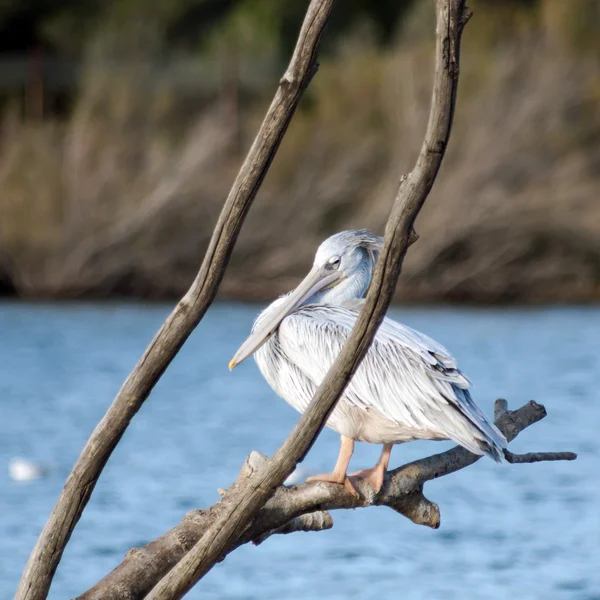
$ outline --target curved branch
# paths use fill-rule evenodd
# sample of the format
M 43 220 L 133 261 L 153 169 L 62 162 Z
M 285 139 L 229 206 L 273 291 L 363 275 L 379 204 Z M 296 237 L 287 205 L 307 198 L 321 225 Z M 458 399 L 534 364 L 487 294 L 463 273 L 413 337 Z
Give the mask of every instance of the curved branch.
M 450 474 L 469 466 L 481 458 L 458 446 L 448 451 L 407 464 L 387 473 L 384 484 L 379 494 L 375 495 L 368 485 L 358 480 L 361 498 L 351 495 L 344 486 L 321 482 L 278 487 L 248 528 L 229 551 L 249 542 L 260 544 L 272 534 L 299 531 L 318 531 L 331 528 L 333 523 L 328 511 L 336 509 L 350 509 L 374 506 L 388 506 L 417 524 L 438 529 L 440 522 L 440 508 L 423 496 L 423 486 L 429 480 Z M 144 598 L 152 588 L 185 554 L 202 536 L 216 517 L 221 513 L 228 498 L 254 474 L 268 464 L 268 457 L 253 451 L 246 460 L 236 481 L 229 491 L 219 490 L 223 500 L 208 509 L 189 512 L 179 525 L 143 548 L 130 551 L 120 565 L 77 600 L 115 600 L 125 597 L 134 600 Z M 514 412 L 507 410 L 505 401 L 497 400 L 495 421 L 503 433 L 512 440 L 523 430 L 546 416 L 544 407 L 532 401 Z M 552 460 L 572 460 L 577 456 L 572 453 L 548 453 Z M 532 453 L 534 460 L 520 462 L 536 462 L 542 454 Z
M 414 169 L 401 183 L 386 228 L 383 248 L 363 307 L 351 334 L 292 433 L 267 464 L 248 480 L 243 488 L 237 491 L 226 509 L 214 522 L 188 554 L 165 576 L 147 596 L 148 600 L 177 600 L 187 593 L 212 567 L 219 559 L 235 546 L 241 535 L 275 490 L 307 454 L 349 381 L 365 355 L 388 308 L 400 273 L 402 263 L 412 236 L 413 224 L 430 191 L 438 172 L 448 144 L 454 112 L 458 82 L 460 43 L 463 28 L 472 13 L 465 6 L 465 0 L 436 0 L 436 39 L 434 83 L 429 119 L 424 141 Z
M 164 323 L 121 388 L 107 412 L 91 435 L 68 478 L 64 488 L 29 558 L 15 596 L 16 600 L 42 600 L 47 597 L 54 574 L 73 530 L 90 498 L 101 472 L 132 419 L 166 369 L 204 315 L 215 296 L 245 217 L 268 170 L 303 93 L 317 69 L 316 57 L 320 39 L 333 5 L 333 0 L 312 0 L 291 61 L 251 148 L 241 168 L 224 205 L 199 272 L 188 291 Z

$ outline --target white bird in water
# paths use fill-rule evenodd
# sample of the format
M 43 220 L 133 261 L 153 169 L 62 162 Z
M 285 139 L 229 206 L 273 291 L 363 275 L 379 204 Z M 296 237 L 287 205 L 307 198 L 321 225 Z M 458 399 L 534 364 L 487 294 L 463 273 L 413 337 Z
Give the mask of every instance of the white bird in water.
M 39 479 L 46 474 L 46 470 L 39 465 L 29 460 L 17 457 L 15 457 L 10 459 L 8 466 L 9 476 L 15 481 L 30 481 Z
M 371 346 L 326 423 L 341 435 L 341 448 L 333 473 L 309 477 L 307 481 L 323 481 L 344 484 L 354 494 L 353 478 L 364 478 L 377 493 L 381 488 L 393 445 L 418 439 L 433 440 L 451 439 L 475 454 L 487 454 L 497 461 L 502 462 L 506 439 L 475 403 L 468 390 L 470 382 L 457 367 L 456 361 L 445 348 L 425 335 L 386 317 L 379 328 Z M 339 354 L 356 321 L 383 243 L 383 238 L 362 230 L 340 232 L 325 240 L 317 251 L 312 269 L 296 289 L 275 301 L 261 313 L 255 322 L 251 333 L 230 362 L 231 369 L 253 354 L 261 372 L 275 392 L 300 412 L 304 412 L 331 365 Z M 355 440 L 383 445 L 381 456 L 374 467 L 347 475 L 348 464 L 353 453 Z

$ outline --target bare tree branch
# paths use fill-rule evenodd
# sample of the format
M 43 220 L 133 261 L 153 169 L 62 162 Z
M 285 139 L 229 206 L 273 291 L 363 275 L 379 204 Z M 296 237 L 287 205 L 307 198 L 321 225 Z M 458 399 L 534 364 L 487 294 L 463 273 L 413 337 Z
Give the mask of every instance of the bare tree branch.
M 264 534 L 258 536 L 252 539 L 253 545 L 259 545 L 272 535 L 277 534 L 287 534 L 302 531 L 300 532 L 319 531 L 329 529 L 333 527 L 333 520 L 328 511 L 317 511 L 298 516 L 285 524 Z
M 506 450 L 505 452 L 505 456 L 508 462 L 512 464 L 519 464 L 554 461 L 565 461 L 575 460 L 578 456 L 572 452 L 540 452 L 521 454 L 514 454 Z
M 315 394 L 309 406 L 290 435 L 265 468 L 261 469 L 248 480 L 192 549 L 156 586 L 146 597 L 150 600 L 177 600 L 187 593 L 237 541 L 242 533 L 271 495 L 309 451 L 340 396 L 366 353 L 391 301 L 400 272 L 403 259 L 411 239 L 414 220 L 425 201 L 437 175 L 448 144 L 454 112 L 458 82 L 460 43 L 463 28 L 471 15 L 463 0 L 436 0 L 436 41 L 434 82 L 430 113 L 424 141 L 414 169 L 401 183 L 386 228 L 384 244 L 365 303 L 349 338 Z
M 336 509 L 350 509 L 373 506 L 388 506 L 417 524 L 438 528 L 440 524 L 440 509 L 423 495 L 423 486 L 429 480 L 450 474 L 471 465 L 480 458 L 459 446 L 448 451 L 407 464 L 387 473 L 384 484 L 379 494 L 375 495 L 369 486 L 359 481 L 361 498 L 351 495 L 343 485 L 320 482 L 278 487 L 247 529 L 229 552 L 245 543 L 260 544 L 272 534 L 300 531 L 317 531 L 331 528 L 333 523 L 328 511 Z M 124 597 L 134 600 L 144 598 L 146 594 L 203 534 L 227 501 L 227 496 L 243 485 L 248 478 L 268 464 L 268 457 L 253 451 L 246 460 L 236 481 L 229 491 L 219 490 L 223 500 L 206 510 L 189 512 L 179 525 L 146 546 L 129 552 L 122 563 L 87 592 L 80 596 L 78 600 L 116 600 Z M 514 412 L 507 410 L 505 401 L 499 399 L 496 404 L 495 423 L 511 441 L 520 432 L 546 416 L 544 407 L 532 401 Z M 572 460 L 577 456 L 567 453 L 531 453 L 534 460 L 521 462 L 537 462 L 540 456 L 549 455 L 551 459 Z
M 294 54 L 257 135 L 226 200 L 199 272 L 191 287 L 164 323 L 123 385 L 107 412 L 90 437 L 67 480 L 64 488 L 29 558 L 16 594 L 16 600 L 42 600 L 46 598 L 55 572 L 65 547 L 92 493 L 96 483 L 107 461 L 132 419 L 179 350 L 213 301 L 245 217 L 267 172 L 301 97 L 317 68 L 316 58 L 319 42 L 333 4 L 333 0 L 313 0 L 308 10 Z

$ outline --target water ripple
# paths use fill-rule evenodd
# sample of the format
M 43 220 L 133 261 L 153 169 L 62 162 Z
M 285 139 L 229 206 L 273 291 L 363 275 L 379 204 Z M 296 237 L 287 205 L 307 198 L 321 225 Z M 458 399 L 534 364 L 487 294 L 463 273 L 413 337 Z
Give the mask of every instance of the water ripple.
M 600 368 L 600 309 L 592 308 L 484 310 L 439 308 L 394 310 L 395 317 L 439 340 L 451 350 L 474 383 L 474 395 L 489 415 L 495 398 L 506 397 L 513 408 L 534 397 L 547 406 L 549 418 L 524 432 L 514 443 L 515 452 L 558 449 L 581 452 L 578 462 L 531 465 L 497 465 L 485 459 L 464 471 L 428 484 L 427 495 L 442 508 L 442 526 L 437 532 L 418 527 L 389 510 L 373 509 L 334 513 L 334 529 L 322 533 L 275 536 L 260 546 L 241 548 L 216 567 L 188 597 L 222 599 L 388 598 L 400 595 L 415 600 L 435 598 L 452 599 L 600 600 L 600 521 L 597 515 L 600 497 L 598 468 L 600 418 L 597 379 Z M 216 502 L 218 487 L 229 487 L 250 449 L 272 454 L 296 423 L 297 414 L 273 394 L 250 361 L 229 374 L 226 363 L 247 333 L 259 307 L 220 303 L 211 309 L 135 419 L 107 466 L 60 565 L 50 599 L 61 599 L 79 594 L 117 565 L 129 548 L 142 545 L 177 524 L 187 511 Z M 0 598 L 11 597 L 27 557 L 76 457 L 129 371 L 169 310 L 169 306 L 13 304 L 0 304 L 0 388 L 2 407 L 0 434 Z M 339 444 L 336 434 L 325 430 L 302 466 L 308 472 L 332 468 Z M 16 456 L 49 467 L 41 479 L 22 483 L 10 480 L 7 465 Z M 423 442 L 397 447 L 392 456 L 393 466 L 448 446 Z M 353 464 L 360 468 L 375 461 L 379 449 L 360 444 Z

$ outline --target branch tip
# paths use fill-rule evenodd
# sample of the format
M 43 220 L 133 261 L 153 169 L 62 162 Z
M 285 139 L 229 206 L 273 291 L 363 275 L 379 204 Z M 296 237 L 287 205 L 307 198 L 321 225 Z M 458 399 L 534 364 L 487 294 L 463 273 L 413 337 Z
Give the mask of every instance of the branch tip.
M 463 8 L 461 16 L 459 22 L 460 31 L 463 32 L 462 31 L 468 22 L 469 22 L 473 15 L 473 11 L 470 7 L 465 5 Z
M 408 243 L 409 246 L 415 243 L 419 238 L 420 237 L 418 233 L 412 228 L 410 229 Z
M 507 461 L 511 464 L 524 464 L 540 462 L 557 461 L 572 461 L 577 459 L 577 454 L 572 452 L 537 452 L 521 454 L 516 454 L 511 452 L 507 449 L 504 449 L 504 455 Z

